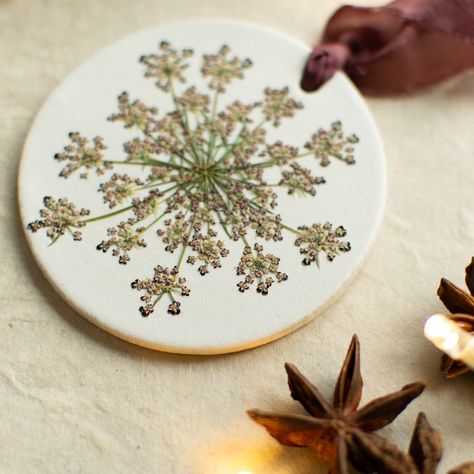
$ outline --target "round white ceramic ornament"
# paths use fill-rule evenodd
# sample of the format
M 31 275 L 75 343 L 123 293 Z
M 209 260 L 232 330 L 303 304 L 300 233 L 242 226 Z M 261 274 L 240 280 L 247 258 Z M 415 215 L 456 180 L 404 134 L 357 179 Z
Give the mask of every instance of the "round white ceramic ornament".
M 338 74 L 317 93 L 306 93 L 298 86 L 309 48 L 301 43 L 262 28 L 224 21 L 189 21 L 159 27 L 131 36 L 104 50 L 73 72 L 53 93 L 36 118 L 25 144 L 19 176 L 19 200 L 27 239 L 42 270 L 63 298 L 89 320 L 120 338 L 151 348 L 178 353 L 213 354 L 241 350 L 274 340 L 305 324 L 327 307 L 342 290 L 360 266 L 376 232 L 384 201 L 385 176 L 382 143 L 364 101 L 344 75 Z

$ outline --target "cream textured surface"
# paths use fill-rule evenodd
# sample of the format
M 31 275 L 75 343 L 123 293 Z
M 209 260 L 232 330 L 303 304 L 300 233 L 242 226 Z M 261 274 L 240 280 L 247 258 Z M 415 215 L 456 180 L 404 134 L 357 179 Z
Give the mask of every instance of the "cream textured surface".
M 193 17 L 218 17 L 242 19 L 270 26 L 309 43 L 315 41 L 327 16 L 341 2 L 333 0 L 243 0 L 239 2 L 216 0 L 75 0 L 0 0 L 0 106 L 3 118 L 0 133 L 0 184 L 1 206 L 0 247 L 2 251 L 0 329 L 0 473 L 122 473 L 235 474 L 242 470 L 265 474 L 325 472 L 308 450 L 283 449 L 245 416 L 245 409 L 253 407 L 295 411 L 299 409 L 289 397 L 282 363 L 294 361 L 329 396 L 352 333 L 357 332 L 361 339 L 366 388 L 365 400 L 419 379 L 428 383 L 427 391 L 384 433 L 402 446 L 407 445 L 417 411 L 423 409 L 443 436 L 446 451 L 440 472 L 474 456 L 474 376 L 448 382 L 438 373 L 439 354 L 422 338 L 422 324 L 426 315 L 442 309 L 435 293 L 441 275 L 461 284 L 464 267 L 474 250 L 474 209 L 472 203 L 474 146 L 474 76 L 467 76 L 437 90 L 409 99 L 368 101 L 385 141 L 389 183 L 386 213 L 378 239 L 359 277 L 337 304 L 301 330 L 267 346 L 237 354 L 215 357 L 168 356 L 130 345 L 94 327 L 70 309 L 53 291 L 30 256 L 19 224 L 16 197 L 16 173 L 21 147 L 33 118 L 43 101 L 68 72 L 96 51 L 127 34 L 164 22 Z

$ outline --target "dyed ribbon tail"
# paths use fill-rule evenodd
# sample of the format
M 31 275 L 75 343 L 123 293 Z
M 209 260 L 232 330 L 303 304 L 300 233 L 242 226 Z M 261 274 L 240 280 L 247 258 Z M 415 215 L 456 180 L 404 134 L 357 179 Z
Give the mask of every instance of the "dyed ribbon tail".
M 328 21 L 320 44 L 313 49 L 306 63 L 301 83 L 303 90 L 315 91 L 331 78 L 337 70 L 344 70 L 364 94 L 381 96 L 411 93 L 418 90 L 435 85 L 455 75 L 474 67 L 474 0 L 396 0 L 382 7 L 366 8 L 347 6 L 339 8 Z
M 323 44 L 314 48 L 309 57 L 306 64 L 301 82 L 301 87 L 306 91 L 313 91 L 319 89 L 325 83 L 332 78 L 337 71 L 345 68 L 347 62 L 350 56 L 350 50 L 346 45 L 338 43 L 332 44 Z

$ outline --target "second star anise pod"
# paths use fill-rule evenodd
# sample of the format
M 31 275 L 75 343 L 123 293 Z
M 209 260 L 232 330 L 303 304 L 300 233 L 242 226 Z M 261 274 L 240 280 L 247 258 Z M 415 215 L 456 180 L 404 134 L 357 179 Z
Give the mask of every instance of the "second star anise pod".
M 266 428 L 269 433 L 282 444 L 287 446 L 308 447 L 314 449 L 318 457 L 330 463 L 334 472 L 344 474 L 349 473 L 349 463 L 362 472 L 373 472 L 413 474 L 418 472 L 410 456 L 404 454 L 395 446 L 373 433 L 391 423 L 406 407 L 412 400 L 420 395 L 424 389 L 424 384 L 419 382 L 408 385 L 396 392 L 373 400 L 361 408 L 359 406 L 361 399 L 363 382 L 360 370 L 360 351 L 358 337 L 354 335 L 340 373 L 335 389 L 332 405 L 327 402 L 314 385 L 309 382 L 292 364 L 285 364 L 288 375 L 288 382 L 292 397 L 303 405 L 309 415 L 299 415 L 272 413 L 252 409 L 248 413 L 253 420 Z
M 442 456 L 442 444 L 440 435 L 428 422 L 425 413 L 419 413 L 416 422 L 409 448 L 409 455 L 413 461 L 419 474 L 436 474 L 437 468 Z M 474 462 L 470 461 L 462 464 L 450 470 L 447 474 L 474 474 Z
M 471 262 L 465 269 L 466 274 L 465 281 L 470 293 L 465 291 L 446 279 L 442 278 L 437 293 L 439 297 L 449 311 L 454 314 L 447 316 L 463 329 L 474 335 L 474 257 Z M 464 374 L 470 370 L 462 361 L 454 361 L 446 355 L 443 355 L 441 363 L 441 369 L 448 378 L 452 378 Z

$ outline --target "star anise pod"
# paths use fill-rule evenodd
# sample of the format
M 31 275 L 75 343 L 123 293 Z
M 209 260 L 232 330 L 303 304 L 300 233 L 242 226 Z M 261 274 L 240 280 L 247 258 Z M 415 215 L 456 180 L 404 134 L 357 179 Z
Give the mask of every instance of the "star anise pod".
M 420 474 L 435 474 L 438 465 L 442 456 L 442 444 L 440 435 L 428 422 L 425 413 L 419 413 L 416 422 L 409 449 L 409 454 L 415 463 Z
M 466 462 L 454 468 L 447 473 L 449 474 L 474 474 L 474 462 Z
M 416 465 L 418 474 L 435 474 L 442 455 L 442 444 L 440 435 L 435 429 L 431 427 L 424 413 L 419 413 L 416 422 L 409 449 L 409 454 Z M 447 474 L 474 474 L 474 462 L 470 461 L 462 464 L 450 470 Z
M 437 293 L 439 297 L 448 310 L 453 314 L 448 317 L 462 328 L 474 335 L 474 256 L 465 270 L 466 274 L 465 279 L 466 284 L 469 290 L 470 294 L 444 278 L 442 278 Z M 452 378 L 468 372 L 469 368 L 461 361 L 454 361 L 446 355 L 443 355 L 441 363 L 441 369 L 448 378 Z
M 271 413 L 251 409 L 248 413 L 253 420 L 266 428 L 269 433 L 284 446 L 312 447 L 319 458 L 331 464 L 333 472 L 343 474 L 349 473 L 349 464 L 363 472 L 374 472 L 406 474 L 417 474 L 416 466 L 410 456 L 403 453 L 395 446 L 379 436 L 372 433 L 390 424 L 406 407 L 412 400 L 420 395 L 424 389 L 424 384 L 418 382 L 406 386 L 394 393 L 375 399 L 359 409 L 363 383 L 360 371 L 360 351 L 358 339 L 354 334 L 335 388 L 333 404 L 329 404 L 315 387 L 291 364 L 285 364 L 292 398 L 301 403 L 309 415 L 299 415 Z

